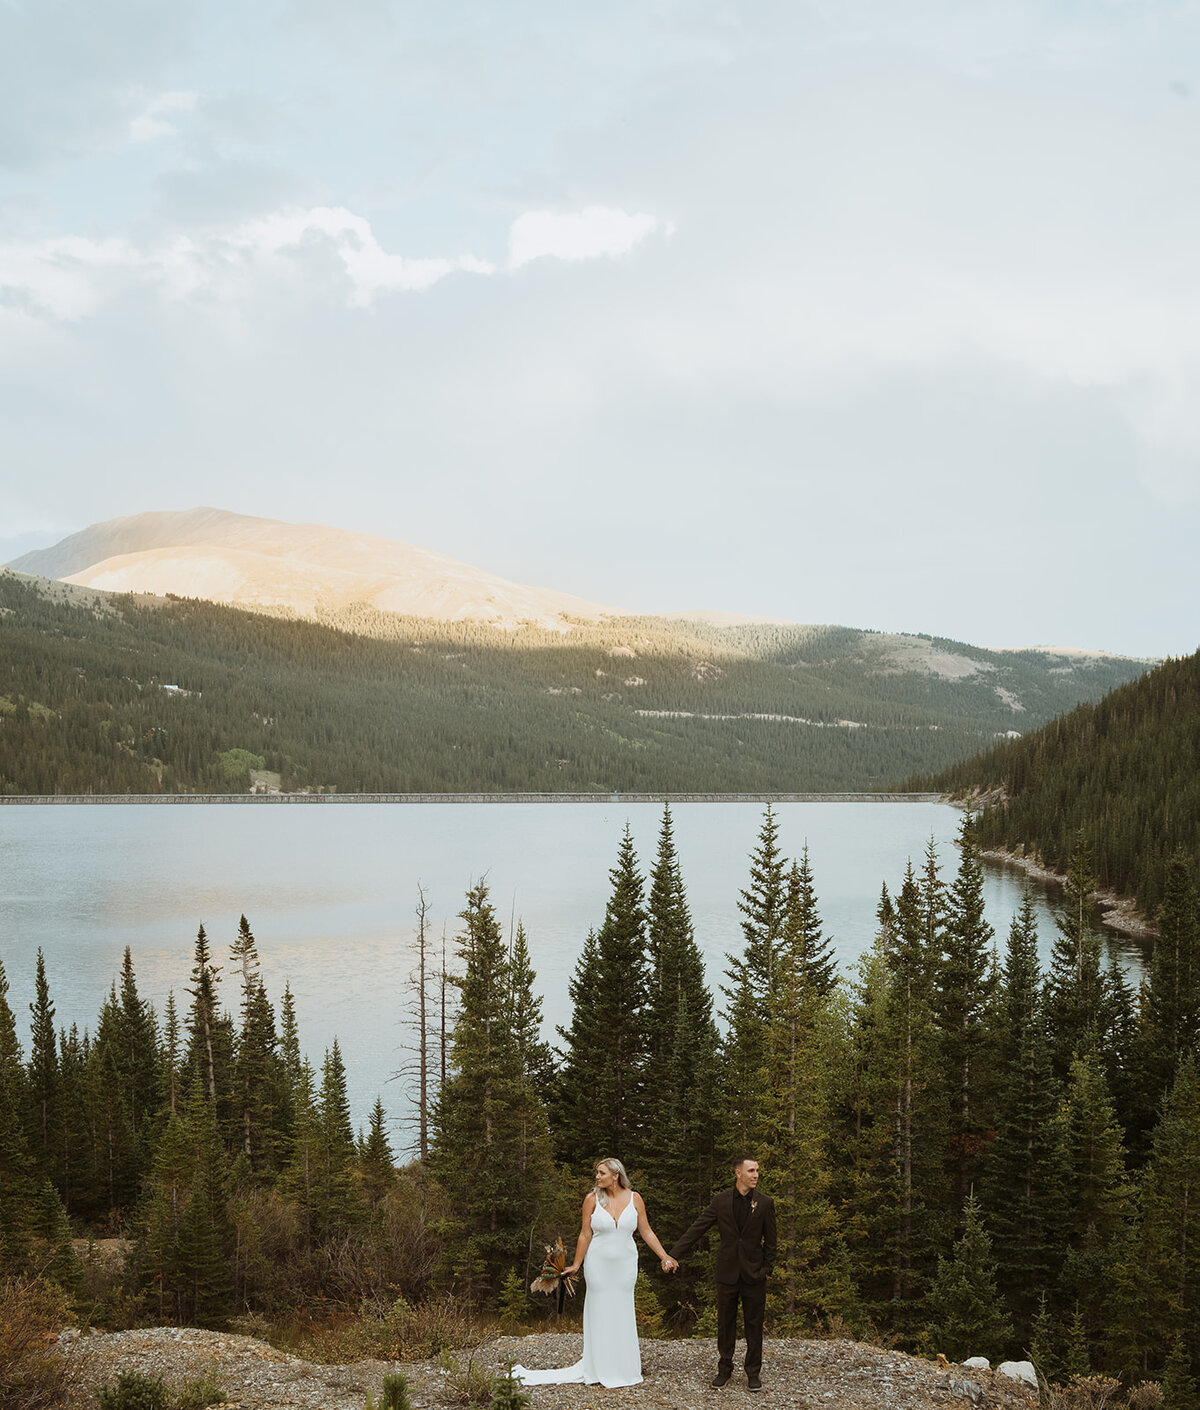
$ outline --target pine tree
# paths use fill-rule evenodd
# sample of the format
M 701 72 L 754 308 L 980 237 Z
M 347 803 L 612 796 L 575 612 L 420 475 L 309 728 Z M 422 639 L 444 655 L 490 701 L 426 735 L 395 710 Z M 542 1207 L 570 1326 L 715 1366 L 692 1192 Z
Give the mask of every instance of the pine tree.
M 122 1086 L 122 1094 L 134 1137 L 139 1146 L 139 1168 L 147 1168 L 149 1160 L 148 1150 L 154 1124 L 162 1107 L 162 1068 L 157 1021 L 152 1006 L 139 997 L 130 948 L 124 949 L 115 1037 L 116 1050 L 114 1058 Z
M 29 1005 L 31 1016 L 31 1040 L 27 1087 L 29 1098 L 28 1148 L 33 1159 L 34 1177 L 42 1181 L 56 1181 L 60 1178 L 59 1161 L 62 1141 L 61 1080 L 54 1023 L 55 1009 L 50 998 L 43 953 L 39 947 L 36 964 L 35 1002 Z
M 989 961 L 994 932 L 984 915 L 983 870 L 973 819 L 968 812 L 963 819 L 958 838 L 960 865 L 950 894 L 941 961 L 937 974 L 934 1003 L 949 1097 L 950 1173 L 957 1184 L 959 1201 L 965 1199 L 974 1182 L 986 1136 L 986 1124 L 978 1093 L 984 1076 L 987 1039 L 985 1017 L 992 987 L 989 977 Z
M 356 1170 L 356 1149 L 349 1108 L 346 1074 L 336 1037 L 324 1057 L 321 1086 L 318 1100 L 313 1169 L 313 1224 L 315 1236 L 319 1239 L 343 1233 L 360 1218 L 361 1206 Z
M 1047 985 L 1047 1015 L 1053 1046 L 1055 1075 L 1066 1080 L 1074 1057 L 1096 1050 L 1103 1025 L 1104 989 L 1100 941 L 1096 927 L 1095 884 L 1087 843 L 1081 833 L 1077 838 L 1069 862 L 1061 907 L 1056 916 L 1058 935 L 1054 943 Z
M 231 961 L 241 983 L 240 1022 L 236 1052 L 235 1069 L 240 1144 L 245 1160 L 252 1170 L 269 1173 L 275 1166 L 274 1131 L 273 1117 L 278 1098 L 277 1085 L 275 1016 L 262 981 L 256 943 L 244 913 L 240 918 L 238 934 L 231 947 Z
M 630 830 L 626 828 L 610 878 L 612 887 L 603 924 L 597 936 L 587 938 L 569 988 L 573 1011 L 570 1029 L 558 1029 L 566 1047 L 553 1099 L 555 1141 L 563 1159 L 579 1160 L 586 1152 L 589 1160 L 615 1154 L 631 1168 L 639 1168 L 643 1155 L 644 1086 L 647 1049 L 647 1000 L 643 887 Z
M 386 1131 L 386 1116 L 381 1100 L 378 1096 L 371 1111 L 368 1134 L 360 1146 L 360 1164 L 363 1186 L 368 1199 L 373 1204 L 377 1204 L 396 1182 L 394 1155 Z
M 886 890 L 879 914 L 880 926 L 873 949 L 860 958 L 850 1008 L 847 1039 L 831 1072 L 837 1118 L 832 1137 L 833 1197 L 842 1214 L 842 1229 L 854 1283 L 867 1310 L 877 1319 L 883 1316 L 893 1292 L 889 1244 L 895 1227 L 896 1180 L 893 1162 L 895 1103 L 894 1066 L 889 1024 L 891 979 L 888 958 L 894 916 Z
M 780 1196 L 778 1220 L 779 1249 L 771 1289 L 783 1326 L 793 1331 L 814 1328 L 832 1315 L 845 1316 L 853 1305 L 840 1231 L 830 1195 L 828 1091 L 825 1076 L 832 1046 L 828 1033 L 828 998 L 809 966 L 811 931 L 799 925 L 786 926 L 777 952 L 774 1002 L 768 1029 L 770 1049 L 769 1116 L 767 1161 Z
M 1195 1377 L 1192 1373 L 1194 1362 L 1189 1352 L 1186 1337 L 1178 1334 L 1174 1339 L 1165 1365 L 1162 1386 L 1162 1410 L 1200 1410 L 1200 1398 Z
M 512 1000 L 507 951 L 486 887 L 481 881 L 468 894 L 459 949 L 466 968 L 461 983 L 461 1007 L 454 1031 L 450 1073 L 438 1099 L 430 1166 L 448 1196 L 449 1212 L 442 1228 L 445 1264 L 469 1293 L 496 1295 L 506 1272 L 526 1254 L 530 1228 L 552 1176 L 548 1137 L 539 1102 L 522 1072 L 517 1045 L 507 1022 Z
M 531 963 L 525 931 L 522 923 L 518 922 L 509 955 L 510 1007 L 508 1022 L 517 1046 L 522 1073 L 539 1099 L 544 1100 L 549 1095 L 554 1075 L 554 1061 L 550 1046 L 541 1037 L 542 1001 L 535 988 L 536 976 Z
M 1061 1276 L 1061 1286 L 1076 1302 L 1089 1337 L 1102 1326 L 1106 1265 L 1132 1214 L 1132 1190 L 1126 1178 L 1123 1140 L 1098 1056 L 1090 1053 L 1073 1061 L 1066 1095 L 1064 1141 L 1067 1209 L 1066 1231 L 1070 1243 Z
M 206 932 L 201 923 L 196 937 L 191 987 L 188 991 L 192 999 L 187 1026 L 189 1037 L 187 1067 L 198 1073 L 211 1100 L 215 1105 L 224 1093 L 218 1084 L 220 1045 L 217 1032 L 219 1018 L 218 991 L 220 968 L 212 963 Z
M 930 1306 L 933 1317 L 931 1332 L 937 1348 L 955 1362 L 972 1355 L 982 1355 L 994 1360 L 1007 1351 L 1012 1337 L 1012 1327 L 996 1288 L 996 1267 L 980 1207 L 974 1196 L 968 1196 L 963 1208 L 963 1232 L 949 1259 L 939 1257 L 937 1271 L 930 1294 Z
M 766 1021 L 774 1001 L 777 951 L 783 934 L 787 906 L 786 863 L 778 844 L 778 823 L 769 803 L 765 811 L 756 846 L 750 857 L 750 878 L 748 887 L 741 892 L 738 904 L 744 941 L 741 955 L 736 960 L 730 956 L 731 965 L 745 968 L 752 992 Z
M 670 808 L 665 804 L 647 906 L 648 976 L 648 1053 L 646 1075 L 646 1125 L 649 1136 L 642 1162 L 659 1225 L 684 1228 L 710 1195 L 714 1177 L 716 1054 L 719 1039 L 712 1015 L 712 997 L 706 983 L 703 959 L 696 942 L 675 844 Z M 687 1301 L 693 1293 L 697 1270 L 690 1266 L 675 1275 L 669 1290 L 675 1302 Z
M 1149 1267 L 1150 1300 L 1148 1309 L 1160 1335 L 1179 1329 L 1194 1365 L 1200 1358 L 1200 1065 L 1190 1053 L 1182 1059 L 1154 1135 L 1152 1159 L 1145 1180 L 1143 1211 Z M 1153 1350 L 1161 1355 L 1161 1344 Z
M 1061 1253 L 1060 1230 L 1064 1214 L 1058 1121 L 1059 1088 L 1052 1074 L 1037 948 L 1038 936 L 1032 898 L 1027 889 L 1019 912 L 1011 924 L 1001 986 L 995 1011 L 997 1080 L 995 1105 L 992 1114 L 996 1137 L 984 1163 L 983 1200 L 996 1247 L 999 1285 L 1015 1313 L 1018 1333 L 1026 1336 L 1031 1330 L 1037 1296 L 1052 1282 Z
M 1143 997 L 1141 1059 L 1143 1089 L 1148 1102 L 1155 1106 L 1172 1087 L 1179 1063 L 1187 1053 L 1200 1054 L 1200 902 L 1189 864 L 1183 852 L 1176 852 L 1169 864 L 1164 902 L 1159 917 L 1159 929 Z
M 893 942 L 887 953 L 889 984 L 885 1020 L 889 1052 L 893 1130 L 894 1225 L 886 1241 L 892 1274 L 893 1316 L 898 1327 L 914 1329 L 934 1265 L 934 1217 L 944 1197 L 945 1108 L 933 1007 L 933 986 L 941 933 L 941 885 L 931 847 L 920 884 L 909 867 L 897 899 Z
M 797 958 L 807 987 L 822 1001 L 831 995 L 837 983 L 837 967 L 832 940 L 823 935 L 808 847 L 806 842 L 799 862 L 793 864 L 787 875 L 783 943 L 786 949 Z

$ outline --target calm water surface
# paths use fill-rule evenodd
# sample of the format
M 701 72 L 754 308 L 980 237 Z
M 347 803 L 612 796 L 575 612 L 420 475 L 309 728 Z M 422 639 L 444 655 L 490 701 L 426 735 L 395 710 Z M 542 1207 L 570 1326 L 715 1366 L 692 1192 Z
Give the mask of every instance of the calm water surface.
M 410 1141 L 408 1083 L 394 1075 L 411 1059 L 409 1011 L 418 882 L 425 887 L 434 937 L 454 936 L 466 889 L 483 875 L 502 920 L 523 919 L 544 1002 L 547 1032 L 569 1021 L 567 982 L 588 929 L 601 924 L 618 843 L 628 822 L 646 874 L 653 863 L 662 809 L 657 803 L 299 805 L 295 807 L 92 805 L 0 808 L 0 952 L 22 1041 L 27 1046 L 36 952 L 43 948 L 58 1024 L 93 1026 L 102 996 L 118 974 L 123 948 L 131 946 L 140 989 L 160 1011 L 170 989 L 184 1012 L 195 930 L 203 922 L 219 964 L 244 911 L 256 936 L 268 991 L 276 1001 L 287 982 L 295 995 L 303 1046 L 316 1065 L 336 1034 L 347 1065 L 355 1122 L 362 1125 L 377 1093 L 388 1110 L 398 1147 Z M 778 803 L 781 846 L 792 857 L 808 842 L 824 925 L 846 970 L 871 943 L 881 885 L 897 890 L 909 857 L 918 868 L 931 835 L 950 879 L 960 813 L 944 804 L 856 802 Z M 714 990 L 739 939 L 737 902 L 763 815 L 758 803 L 687 803 L 672 806 L 676 840 L 698 939 Z M 988 916 L 1001 947 L 1022 896 L 1023 878 L 1010 870 L 991 870 L 986 885 Z M 1110 940 L 1112 957 L 1136 975 L 1142 958 L 1133 942 Z M 1037 892 L 1043 953 L 1053 941 L 1052 896 Z M 237 994 L 229 983 L 223 998 L 234 1008 Z

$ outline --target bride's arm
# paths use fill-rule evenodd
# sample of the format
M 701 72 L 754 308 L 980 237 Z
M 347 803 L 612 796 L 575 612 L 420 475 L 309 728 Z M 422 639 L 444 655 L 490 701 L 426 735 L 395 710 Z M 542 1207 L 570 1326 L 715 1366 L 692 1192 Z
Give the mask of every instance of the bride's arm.
M 592 1237 L 591 1215 L 595 1205 L 595 1193 L 589 1193 L 583 1202 L 580 1233 L 577 1242 L 573 1263 L 564 1270 L 564 1276 L 576 1273 L 582 1265 Z
M 637 1214 L 637 1229 L 646 1243 L 660 1259 L 664 1271 L 674 1271 L 679 1265 L 669 1256 L 649 1224 L 641 1195 L 635 1192 L 632 1196 Z

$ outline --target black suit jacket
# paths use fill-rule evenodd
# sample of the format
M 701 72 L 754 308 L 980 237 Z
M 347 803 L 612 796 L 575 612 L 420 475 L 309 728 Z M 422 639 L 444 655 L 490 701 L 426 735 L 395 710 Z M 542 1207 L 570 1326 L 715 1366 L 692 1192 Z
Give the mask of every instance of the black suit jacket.
M 733 1209 L 733 1187 L 719 1193 L 669 1251 L 670 1257 L 681 1260 L 715 1224 L 720 1236 L 716 1266 L 716 1279 L 719 1284 L 762 1283 L 771 1274 L 776 1256 L 776 1220 L 772 1198 L 756 1188 L 751 1194 L 751 1206 L 744 1228 L 739 1231 Z

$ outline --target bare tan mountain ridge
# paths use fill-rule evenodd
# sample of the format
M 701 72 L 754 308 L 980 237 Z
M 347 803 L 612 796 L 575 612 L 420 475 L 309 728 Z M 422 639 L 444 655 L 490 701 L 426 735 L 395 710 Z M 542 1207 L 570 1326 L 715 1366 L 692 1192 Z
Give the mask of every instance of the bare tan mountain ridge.
M 111 592 L 193 597 L 251 609 L 281 609 L 303 616 L 335 614 L 355 603 L 383 612 L 444 621 L 477 620 L 508 629 L 527 622 L 552 630 L 566 629 L 571 620 L 594 621 L 620 613 L 563 592 L 512 583 L 486 571 L 407 543 L 316 525 L 298 525 L 209 508 L 145 513 L 95 524 L 49 548 L 24 555 L 9 565 L 13 570 Z
M 636 616 L 683 626 L 693 624 L 722 631 L 759 626 L 789 628 L 801 625 L 781 618 L 711 609 L 642 614 L 595 603 L 558 590 L 519 584 L 419 546 L 324 525 L 294 524 L 204 506 L 187 510 L 147 512 L 94 524 L 47 548 L 24 554 L 6 566 L 17 572 L 107 592 L 197 598 L 253 610 L 280 612 L 352 625 L 344 619 L 351 608 L 434 621 L 485 623 L 509 632 L 525 625 L 559 633 L 579 624 L 610 624 Z M 926 674 L 951 680 L 992 672 L 1007 653 L 974 648 L 951 650 L 919 634 L 862 633 L 878 672 Z M 1105 659 L 1105 653 L 1081 649 L 1037 646 L 1028 650 L 1060 658 L 1051 668 L 1064 673 Z M 1005 700 L 1019 713 L 1020 701 Z

